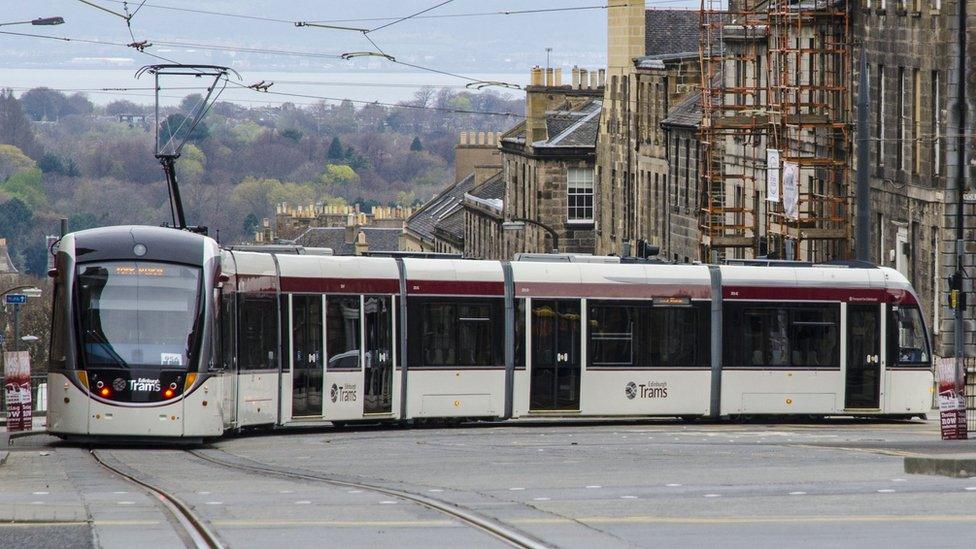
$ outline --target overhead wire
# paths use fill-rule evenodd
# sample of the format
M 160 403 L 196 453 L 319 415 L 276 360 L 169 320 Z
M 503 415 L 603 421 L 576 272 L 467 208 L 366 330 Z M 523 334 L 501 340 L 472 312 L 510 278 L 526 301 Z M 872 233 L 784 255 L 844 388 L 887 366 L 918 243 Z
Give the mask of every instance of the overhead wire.
M 384 29 L 397 24 L 414 18 L 420 16 L 425 13 L 427 13 L 454 1 L 452 0 L 444 0 L 435 5 L 407 16 L 402 17 L 393 21 L 379 26 L 369 30 L 366 34 L 369 32 L 373 32 Z

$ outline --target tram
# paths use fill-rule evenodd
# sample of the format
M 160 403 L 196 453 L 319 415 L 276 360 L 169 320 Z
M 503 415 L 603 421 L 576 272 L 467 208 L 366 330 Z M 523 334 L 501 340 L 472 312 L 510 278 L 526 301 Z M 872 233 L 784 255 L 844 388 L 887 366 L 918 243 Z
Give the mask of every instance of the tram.
M 200 440 L 247 428 L 357 422 L 408 422 L 425 419 L 559 417 L 723 417 L 757 415 L 923 416 L 930 408 L 933 377 L 929 339 L 915 292 L 904 277 L 892 269 L 861 265 L 712 265 L 651 263 L 617 258 L 550 256 L 508 262 L 412 257 L 348 257 L 247 252 L 222 249 L 214 240 L 191 232 L 158 227 L 122 226 L 81 231 L 63 236 L 56 255 L 48 396 L 48 432 L 67 438 L 173 438 Z

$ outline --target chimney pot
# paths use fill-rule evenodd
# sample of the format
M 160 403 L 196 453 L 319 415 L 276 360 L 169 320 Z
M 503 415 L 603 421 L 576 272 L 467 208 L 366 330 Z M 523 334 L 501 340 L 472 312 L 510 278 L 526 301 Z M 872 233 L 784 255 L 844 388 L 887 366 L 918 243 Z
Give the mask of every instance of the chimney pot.
M 599 87 L 604 87 L 606 84 L 606 69 L 601 68 L 598 72 L 599 82 Z
M 530 82 L 532 86 L 543 86 L 543 70 L 538 66 L 534 66 L 531 70 L 530 76 L 531 74 Z
M 460 133 L 460 145 L 467 145 L 468 143 L 468 133 L 464 131 L 463 131 L 461 132 Z
M 574 65 L 572 69 L 572 77 L 571 75 L 572 80 L 571 84 L 572 88 L 576 89 L 580 88 L 580 71 L 579 67 Z
M 555 68 L 554 71 L 554 85 L 558 87 L 562 86 L 562 69 L 560 68 Z
M 545 87 L 552 87 L 554 79 L 554 73 L 552 68 L 546 68 L 545 71 Z

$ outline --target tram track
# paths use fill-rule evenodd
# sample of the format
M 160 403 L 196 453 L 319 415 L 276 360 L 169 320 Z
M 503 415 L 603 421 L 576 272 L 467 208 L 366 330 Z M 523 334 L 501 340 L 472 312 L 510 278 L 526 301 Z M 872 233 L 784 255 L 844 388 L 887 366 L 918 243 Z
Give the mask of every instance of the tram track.
M 287 478 L 326 483 L 337 487 L 360 489 L 406 500 L 423 506 L 448 516 L 460 522 L 490 535 L 512 546 L 527 549 L 543 549 L 551 546 L 529 535 L 503 523 L 465 508 L 433 498 L 398 489 L 346 479 L 312 471 L 285 468 L 259 462 L 214 449 L 186 450 L 186 452 L 202 460 L 231 469 L 264 475 L 272 475 Z
M 90 454 L 95 461 L 104 468 L 147 491 L 184 531 L 184 540 L 189 542 L 191 546 L 200 549 L 224 549 L 227 547 L 208 524 L 180 499 L 159 486 L 143 478 L 139 477 L 137 473 L 114 458 L 105 455 L 102 451 L 91 449 Z

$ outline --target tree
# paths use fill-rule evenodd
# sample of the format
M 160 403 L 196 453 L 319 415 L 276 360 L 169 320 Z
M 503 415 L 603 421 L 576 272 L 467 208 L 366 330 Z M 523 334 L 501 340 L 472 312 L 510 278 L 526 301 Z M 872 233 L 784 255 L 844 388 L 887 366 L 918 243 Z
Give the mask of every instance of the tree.
M 9 195 L 25 203 L 30 206 L 33 211 L 43 207 L 47 205 L 47 198 L 42 185 L 42 176 L 41 171 L 35 168 L 30 170 L 17 173 L 13 175 L 0 185 L 0 190 Z
M 17 173 L 27 171 L 36 168 L 35 162 L 27 156 L 18 148 L 12 145 L 6 144 L 0 144 L 0 181 L 5 180 Z
M 138 105 L 128 100 L 115 100 L 106 105 L 105 110 L 106 115 L 115 116 L 122 114 L 141 114 L 145 111 L 144 107 Z
M 37 163 L 37 167 L 44 173 L 48 173 L 65 174 L 66 170 L 65 163 L 57 155 L 50 153 L 45 153 Z
M 180 103 L 179 108 L 180 112 L 192 118 L 202 107 L 203 96 L 199 93 L 194 93 L 186 96 L 184 98 Z
M 94 111 L 94 106 L 83 93 L 75 93 L 68 97 L 66 101 L 65 109 L 63 113 L 65 115 L 91 115 Z
M 208 127 L 203 121 L 199 121 L 196 127 L 189 133 L 193 122 L 193 118 L 177 113 L 168 116 L 160 126 L 160 148 L 167 144 L 169 149 L 177 147 L 189 135 L 189 140 L 194 141 L 203 141 L 209 137 L 210 131 Z
M 327 155 L 330 160 L 340 160 L 345 157 L 342 146 L 341 142 L 338 136 L 334 136 L 332 140 L 329 147 Z
M 20 98 L 24 112 L 34 120 L 39 121 L 44 120 L 55 121 L 60 119 L 68 108 L 68 102 L 66 96 L 62 93 L 46 87 L 38 87 L 25 92 Z
M 288 128 L 281 131 L 282 137 L 286 138 L 296 143 L 302 139 L 303 134 L 300 130 L 293 128 Z
M 35 158 L 40 157 L 41 149 L 35 138 L 32 127 L 23 110 L 20 102 L 13 95 L 11 89 L 0 90 L 0 143 L 10 144 L 15 146 L 28 156 Z
M 259 220 L 256 215 L 252 212 L 247 214 L 244 219 L 242 226 L 242 233 L 245 235 L 253 235 L 256 231 L 259 224 Z
M 414 152 L 418 152 L 423 151 L 423 146 L 420 140 L 419 136 L 415 136 L 410 146 L 410 150 Z

